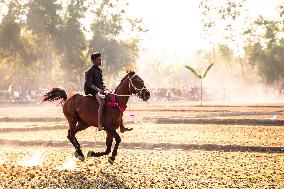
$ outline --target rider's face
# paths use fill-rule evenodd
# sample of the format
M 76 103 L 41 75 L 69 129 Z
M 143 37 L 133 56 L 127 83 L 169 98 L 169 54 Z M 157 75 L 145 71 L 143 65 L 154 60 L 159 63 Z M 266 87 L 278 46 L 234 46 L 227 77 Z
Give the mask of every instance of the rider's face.
M 101 57 L 97 57 L 99 58 L 96 58 L 94 64 L 97 66 L 101 66 L 102 62 L 102 58 Z

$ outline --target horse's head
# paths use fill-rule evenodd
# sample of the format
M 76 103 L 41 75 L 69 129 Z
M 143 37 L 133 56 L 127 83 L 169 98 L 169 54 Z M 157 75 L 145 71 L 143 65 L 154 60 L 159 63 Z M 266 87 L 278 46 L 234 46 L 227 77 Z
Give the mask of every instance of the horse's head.
M 129 90 L 131 94 L 135 94 L 136 95 L 144 101 L 147 101 L 150 97 L 150 93 L 146 87 L 145 88 L 144 81 L 133 71 L 132 71 L 128 73 L 129 85 Z

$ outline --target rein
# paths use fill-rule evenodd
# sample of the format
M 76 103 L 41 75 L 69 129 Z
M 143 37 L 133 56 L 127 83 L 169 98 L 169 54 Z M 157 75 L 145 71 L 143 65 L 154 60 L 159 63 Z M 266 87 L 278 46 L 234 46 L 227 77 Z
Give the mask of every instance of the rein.
M 127 96 L 133 96 L 131 95 L 121 95 L 113 93 L 113 95 L 118 96 L 122 96 L 120 97 Z
M 107 106 L 112 107 L 116 107 L 120 112 L 124 112 L 126 110 L 127 106 L 124 108 L 119 105 L 115 98 L 115 96 L 117 96 L 124 97 L 122 96 L 128 97 L 132 96 L 132 94 L 128 95 L 122 95 L 116 94 L 113 92 L 110 93 L 111 97 L 111 101 L 106 104 Z M 140 89 L 139 89 L 133 84 L 132 79 L 135 75 L 136 74 L 132 75 L 134 76 L 128 77 L 129 81 L 129 93 L 131 93 L 130 90 L 131 86 L 133 87 L 136 93 L 134 93 L 138 96 L 141 95 L 142 90 L 147 88 L 143 87 Z
M 139 94 L 144 90 L 142 89 L 146 89 L 146 87 L 141 87 L 143 88 L 139 89 L 133 84 L 132 79 L 135 75 L 136 77 L 136 74 L 132 75 L 134 76 L 128 77 L 128 78 L 130 82 L 129 83 L 129 93 L 130 91 L 130 86 L 132 86 L 137 93 L 137 94 L 141 95 Z M 117 96 L 121 96 L 121 97 L 125 96 L 127 97 L 130 96 L 128 97 L 132 96 L 132 94 L 128 95 L 121 95 L 113 93 L 111 93 Z

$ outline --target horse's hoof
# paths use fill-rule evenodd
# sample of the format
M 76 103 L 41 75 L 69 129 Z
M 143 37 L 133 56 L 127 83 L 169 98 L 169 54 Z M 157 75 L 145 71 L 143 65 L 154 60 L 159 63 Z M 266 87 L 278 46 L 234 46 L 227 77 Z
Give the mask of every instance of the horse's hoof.
M 112 166 L 114 162 L 115 161 L 110 158 L 108 158 L 108 161 Z
M 94 152 L 93 151 L 89 151 L 87 155 L 87 157 L 92 157 Z
M 74 154 L 75 156 L 75 157 L 79 159 L 80 161 L 84 161 L 85 159 L 83 155 L 84 154 L 80 155 L 79 154 L 76 150 Z
M 81 156 L 79 156 L 78 159 L 83 162 L 84 162 L 85 158 Z
M 87 157 L 98 157 L 103 156 L 101 154 L 97 152 L 89 151 L 87 155 Z
M 123 133 L 127 131 L 132 131 L 134 129 L 132 128 L 123 128 L 125 129 L 121 129 L 120 132 Z

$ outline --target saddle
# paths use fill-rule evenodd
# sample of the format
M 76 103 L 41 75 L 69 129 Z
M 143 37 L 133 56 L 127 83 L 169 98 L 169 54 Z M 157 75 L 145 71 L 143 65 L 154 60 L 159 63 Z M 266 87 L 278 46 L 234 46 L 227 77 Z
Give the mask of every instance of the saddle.
M 126 110 L 127 106 L 125 107 L 120 106 L 117 100 L 117 94 L 113 93 L 109 93 L 105 95 L 101 94 L 103 95 L 100 95 L 100 97 L 105 99 L 105 102 L 106 106 L 113 108 L 117 108 L 120 112 L 124 112 Z M 95 96 L 91 94 L 86 95 L 89 96 L 93 97 L 96 100 Z
M 121 107 L 118 102 L 117 99 L 117 95 L 113 93 L 110 93 L 105 96 L 105 100 L 106 106 L 114 108 L 117 108 L 120 112 L 124 112 L 126 110 L 127 106 L 125 107 Z

